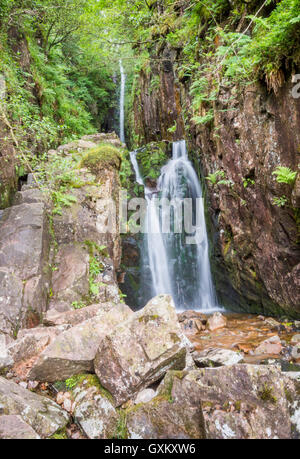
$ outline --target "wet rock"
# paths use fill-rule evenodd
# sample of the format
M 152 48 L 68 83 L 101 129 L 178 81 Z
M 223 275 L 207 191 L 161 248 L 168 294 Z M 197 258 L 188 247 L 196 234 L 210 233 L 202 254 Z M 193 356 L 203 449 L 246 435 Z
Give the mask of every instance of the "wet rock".
M 79 373 L 93 371 L 94 367 L 93 362 L 101 340 L 117 325 L 123 322 L 133 313 L 125 304 L 116 305 L 108 304 L 101 309 L 96 316 L 81 323 L 62 333 L 42 352 L 30 371 L 28 378 L 33 380 L 53 382 L 59 380 L 63 380 Z M 105 364 L 107 366 L 111 359 L 109 357 Z
M 210 317 L 209 318 L 207 322 L 207 326 L 210 331 L 214 331 L 221 328 L 225 327 L 227 324 L 227 320 L 220 312 L 216 312 Z
M 192 319 L 187 319 L 182 322 L 181 321 L 181 326 L 184 333 L 188 335 L 190 334 L 193 335 L 198 333 L 205 329 L 205 326 L 201 320 L 196 318 L 190 318 Z
M 77 424 L 79 424 L 85 434 L 91 439 L 103 439 L 112 438 L 116 437 L 120 416 L 114 407 L 109 396 L 101 387 L 95 376 L 87 375 L 73 391 L 74 403 L 74 418 Z
M 96 373 L 101 383 L 113 396 L 117 406 L 125 402 L 137 393 L 162 377 L 169 368 L 181 369 L 185 367 L 186 345 L 177 317 L 172 298 L 168 295 L 159 295 L 151 300 L 142 310 L 135 313 L 124 323 L 119 325 L 101 341 L 94 363 Z
M 216 439 L 229 438 L 235 439 L 242 438 L 257 438 L 261 439 L 276 438 L 291 438 L 291 427 L 290 414 L 287 403 L 285 388 L 282 382 L 282 373 L 274 367 L 240 364 L 235 365 L 201 369 L 178 375 L 174 372 L 169 372 L 167 376 L 172 379 L 170 384 L 170 398 L 180 397 L 187 400 L 193 407 L 202 406 L 205 421 L 207 437 Z
M 196 311 L 192 310 L 187 310 L 178 314 L 178 319 L 180 323 L 183 322 L 187 321 L 185 320 L 196 319 L 201 320 L 202 324 L 205 325 L 207 321 L 207 317 L 206 315 Z
M 150 401 L 155 397 L 156 393 L 157 392 L 152 389 L 148 388 L 149 389 L 145 389 L 138 393 L 135 399 L 134 403 L 137 404 L 142 403 L 146 403 Z
M 18 415 L 2 415 L 0 418 L 0 439 L 40 439 L 40 437 L 33 429 L 30 425 L 23 421 L 22 417 Z
M 65 427 L 69 420 L 68 416 L 56 403 L 49 399 L 31 392 L 21 387 L 13 382 L 0 377 L 0 404 L 2 407 L 2 413 L 6 415 L 20 415 L 24 422 L 28 423 L 41 437 L 48 437 L 55 433 L 58 430 Z
M 279 322 L 272 318 L 267 318 L 264 320 L 265 324 L 269 326 L 271 330 L 274 329 L 279 329 L 281 324 Z
M 259 346 L 255 349 L 254 354 L 258 355 L 263 354 L 279 354 L 282 350 L 282 345 L 280 339 L 277 335 L 275 335 L 262 342 Z
M 210 349 L 212 350 L 207 350 L 200 352 L 193 352 L 192 356 L 197 366 L 202 367 L 216 367 L 226 365 L 231 365 L 243 362 L 243 354 L 231 350 L 225 349 Z

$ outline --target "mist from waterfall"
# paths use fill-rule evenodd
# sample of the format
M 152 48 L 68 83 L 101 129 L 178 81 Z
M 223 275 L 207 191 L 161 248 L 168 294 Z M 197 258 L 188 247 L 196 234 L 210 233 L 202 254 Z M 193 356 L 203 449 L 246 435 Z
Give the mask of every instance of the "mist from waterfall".
M 145 231 L 141 251 L 142 262 L 141 271 L 141 294 L 143 302 L 156 295 L 163 293 L 171 294 L 178 310 L 193 309 L 204 311 L 210 311 L 218 309 L 211 273 L 209 258 L 209 247 L 206 228 L 201 186 L 196 173 L 187 155 L 186 142 L 182 140 L 173 143 L 172 159 L 161 169 L 161 174 L 157 183 L 157 189 L 146 187 L 140 172 L 136 157 L 136 152 L 131 152 L 130 157 L 136 176 L 136 181 L 144 186 L 147 205 L 145 224 Z M 175 210 L 171 208 L 171 232 L 165 232 L 163 226 L 163 217 L 161 208 L 157 205 L 158 201 L 164 199 L 175 202 L 184 210 L 184 198 L 190 198 L 192 205 L 192 232 L 178 231 Z M 187 243 L 187 237 L 194 238 L 195 243 L 191 244 Z
M 124 115 L 125 95 L 125 90 L 126 76 L 122 62 L 120 59 L 119 64 L 121 77 L 120 94 L 120 138 L 121 142 L 125 143 L 125 136 L 124 119 Z

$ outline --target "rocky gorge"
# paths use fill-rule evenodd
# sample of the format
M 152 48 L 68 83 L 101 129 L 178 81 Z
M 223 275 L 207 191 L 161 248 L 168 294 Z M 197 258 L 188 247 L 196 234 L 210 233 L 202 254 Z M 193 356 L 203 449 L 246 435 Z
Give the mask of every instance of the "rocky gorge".
M 102 204 L 103 198 L 118 191 L 118 152 L 122 145 L 115 135 L 98 134 L 58 148 L 48 153 L 50 159 L 60 156 L 68 161 L 68 166 L 85 163 L 87 167 L 74 170 L 80 180 L 80 188 L 72 188 L 75 198 L 61 215 L 50 212 L 53 205 L 37 187 L 33 177 L 16 195 L 14 205 L 2 212 L 0 238 L 1 276 L 0 433 L 1 438 L 187 438 L 298 438 L 300 434 L 300 380 L 300 322 L 288 320 L 278 321 L 272 318 L 215 313 L 207 316 L 195 311 L 186 311 L 177 315 L 171 296 L 163 295 L 155 297 L 143 308 L 134 313 L 125 303 L 117 283 L 117 272 L 120 267 L 120 235 L 105 235 L 102 226 L 107 218 L 107 210 Z M 114 148 L 115 159 L 104 169 L 87 161 L 89 153 L 105 142 L 106 148 Z M 95 262 L 102 264 L 97 277 L 93 277 Z

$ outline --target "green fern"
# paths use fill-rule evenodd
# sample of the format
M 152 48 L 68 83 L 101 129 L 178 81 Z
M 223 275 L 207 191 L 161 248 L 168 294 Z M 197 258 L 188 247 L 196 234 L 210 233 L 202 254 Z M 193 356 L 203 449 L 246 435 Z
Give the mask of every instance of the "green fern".
M 297 174 L 298 173 L 293 171 L 289 168 L 284 166 L 277 166 L 276 170 L 272 173 L 272 175 L 276 175 L 276 179 L 278 183 L 283 183 L 291 185 L 293 184 L 296 178 Z

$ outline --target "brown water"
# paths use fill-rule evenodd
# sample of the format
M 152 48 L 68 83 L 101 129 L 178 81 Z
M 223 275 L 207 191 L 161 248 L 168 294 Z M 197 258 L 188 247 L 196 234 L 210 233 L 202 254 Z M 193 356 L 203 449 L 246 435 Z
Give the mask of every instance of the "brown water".
M 260 343 L 270 337 L 277 335 L 288 345 L 291 338 L 295 333 L 288 324 L 282 324 L 284 329 L 279 331 L 267 323 L 258 316 L 254 315 L 244 314 L 229 313 L 225 315 L 227 319 L 227 326 L 223 328 L 214 331 L 206 330 L 197 333 L 189 334 L 188 337 L 198 351 L 216 348 L 224 348 L 243 352 L 245 356 L 245 362 L 250 363 L 259 363 L 261 360 L 269 358 L 281 358 L 281 355 L 273 355 L 269 354 L 257 355 L 253 355 L 253 351 L 257 348 Z

